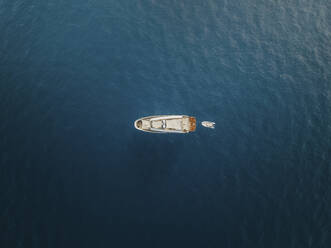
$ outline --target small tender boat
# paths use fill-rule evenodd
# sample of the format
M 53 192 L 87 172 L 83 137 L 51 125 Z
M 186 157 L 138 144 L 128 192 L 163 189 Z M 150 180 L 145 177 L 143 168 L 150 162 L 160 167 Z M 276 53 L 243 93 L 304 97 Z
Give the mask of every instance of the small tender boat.
M 203 121 L 201 122 L 202 126 L 204 126 L 205 127 L 214 129 L 215 127 L 215 122 L 207 121 Z
M 156 133 L 187 133 L 195 131 L 196 127 L 196 118 L 184 115 L 158 115 L 156 116 L 150 116 L 141 118 L 135 121 L 134 124 L 135 128 L 142 131 Z

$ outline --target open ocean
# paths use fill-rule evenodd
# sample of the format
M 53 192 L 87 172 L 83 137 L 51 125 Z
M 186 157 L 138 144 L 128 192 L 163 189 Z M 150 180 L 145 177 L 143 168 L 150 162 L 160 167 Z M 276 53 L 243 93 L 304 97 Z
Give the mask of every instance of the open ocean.
M 331 0 L 237 0 L 57 0 L 0 0 L 0 248 L 56 247 L 103 248 L 139 247 L 270 248 L 331 248 Z M 196 117 L 199 122 L 207 120 L 216 122 L 216 130 L 207 129 L 199 125 L 196 132 L 188 134 L 152 134 L 137 131 L 132 124 L 137 118 L 160 114 L 184 114 Z

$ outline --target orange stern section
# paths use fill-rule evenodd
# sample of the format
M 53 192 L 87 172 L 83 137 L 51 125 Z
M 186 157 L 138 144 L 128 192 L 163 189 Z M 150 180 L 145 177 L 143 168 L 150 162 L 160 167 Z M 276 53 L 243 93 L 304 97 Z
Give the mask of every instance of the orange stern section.
M 194 117 L 189 117 L 189 130 L 190 132 L 194 132 L 196 129 L 196 118 Z

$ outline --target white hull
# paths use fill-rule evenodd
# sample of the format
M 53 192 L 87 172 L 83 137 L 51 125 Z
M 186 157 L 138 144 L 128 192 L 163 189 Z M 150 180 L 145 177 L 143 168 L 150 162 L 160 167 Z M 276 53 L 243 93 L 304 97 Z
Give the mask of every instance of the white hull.
M 195 131 L 196 127 L 196 121 L 195 117 L 191 117 L 186 115 L 158 115 L 156 116 L 150 116 L 141 118 L 135 121 L 134 124 L 135 128 L 142 131 L 154 133 L 187 133 Z

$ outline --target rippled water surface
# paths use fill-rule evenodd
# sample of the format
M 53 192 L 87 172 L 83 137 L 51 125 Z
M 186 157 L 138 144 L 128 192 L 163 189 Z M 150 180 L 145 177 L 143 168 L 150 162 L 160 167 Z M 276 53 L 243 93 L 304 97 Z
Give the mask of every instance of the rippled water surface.
M 109 0 L 0 0 L 0 247 L 278 247 L 331 247 L 331 5 L 329 0 L 250 1 L 182 0 L 123 0 L 119 1 Z M 184 114 L 196 116 L 198 121 L 211 120 L 217 122 L 215 131 L 198 126 L 196 133 L 184 135 L 162 135 L 139 132 L 133 128 L 133 121 L 139 117 L 158 114 Z

